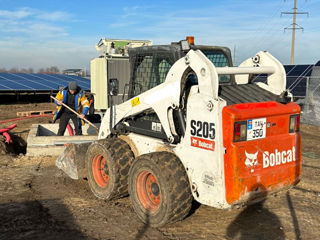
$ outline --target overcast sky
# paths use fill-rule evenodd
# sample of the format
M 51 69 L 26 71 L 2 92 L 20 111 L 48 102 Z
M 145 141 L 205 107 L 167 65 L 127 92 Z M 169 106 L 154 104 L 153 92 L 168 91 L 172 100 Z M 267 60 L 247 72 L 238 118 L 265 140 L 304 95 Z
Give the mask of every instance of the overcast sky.
M 284 64 L 290 64 L 291 38 L 291 31 L 284 31 L 284 27 L 292 27 L 292 15 L 284 15 L 280 18 L 280 13 L 292 11 L 293 5 L 293 0 L 269 0 L 259 1 L 255 0 L 239 1 L 234 0 L 162 1 L 143 0 L 127 1 L 119 0 L 115 1 L 81 0 L 74 1 L 60 0 L 0 0 L 0 67 L 11 68 L 32 68 L 37 69 L 50 66 L 58 66 L 61 70 L 67 68 L 88 68 L 91 59 L 97 56 L 95 45 L 102 38 L 152 40 L 154 44 L 166 44 L 183 39 L 188 35 L 195 35 L 195 43 L 199 44 L 227 46 L 233 51 L 236 46 L 236 65 L 260 50 L 266 50 L 270 52 Z M 295 64 L 313 64 L 320 60 L 320 0 L 298 0 L 298 11 L 309 11 L 309 17 L 305 15 L 297 15 L 297 23 L 304 28 L 304 32 L 297 30 Z

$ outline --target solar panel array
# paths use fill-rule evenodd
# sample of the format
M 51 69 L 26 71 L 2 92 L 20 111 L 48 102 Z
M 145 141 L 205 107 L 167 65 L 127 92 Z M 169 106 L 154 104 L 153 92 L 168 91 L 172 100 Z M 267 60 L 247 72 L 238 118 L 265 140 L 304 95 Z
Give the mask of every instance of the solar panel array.
M 316 65 L 284 65 L 285 71 L 286 71 L 287 79 L 286 88 L 289 89 L 292 94 L 296 97 L 304 97 L 306 96 L 307 78 L 311 76 L 313 68 Z M 267 80 L 267 76 L 265 75 L 258 75 L 254 78 L 254 82 L 266 82 Z
M 306 96 L 307 78 L 311 76 L 312 70 L 314 65 L 284 65 L 284 67 L 286 71 L 287 79 L 287 83 L 286 88 L 290 90 L 292 94 L 296 97 L 302 97 Z
M 286 71 L 286 75 L 289 76 L 311 76 L 312 69 L 314 65 L 284 65 L 284 67 Z
M 70 75 L 54 74 L 46 74 L 14 73 L 8 73 L 0 72 L 0 91 L 5 92 L 21 92 L 25 91 L 26 92 L 30 91 L 35 92 L 40 91 L 44 92 L 49 91 L 57 91 L 61 87 L 67 86 L 69 82 L 74 81 L 84 90 L 90 90 L 90 80 L 82 77 Z

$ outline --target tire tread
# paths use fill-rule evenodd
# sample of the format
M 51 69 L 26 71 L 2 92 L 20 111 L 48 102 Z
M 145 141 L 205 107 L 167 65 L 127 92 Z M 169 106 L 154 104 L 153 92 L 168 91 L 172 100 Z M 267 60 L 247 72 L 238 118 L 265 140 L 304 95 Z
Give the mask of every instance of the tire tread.
M 109 152 L 112 159 L 111 160 L 115 165 L 116 172 L 114 173 L 115 177 L 114 187 L 113 190 L 106 199 L 107 200 L 117 199 L 128 195 L 128 173 L 131 165 L 132 165 L 134 158 L 133 152 L 131 150 L 130 146 L 124 141 L 118 138 L 114 138 L 112 139 L 108 139 L 100 140 L 95 143 L 100 144 L 105 148 L 105 150 Z
M 168 152 L 162 151 L 164 152 L 157 152 L 141 155 L 136 160 L 137 163 L 141 159 L 153 162 L 159 169 L 163 179 L 166 181 L 170 188 L 169 199 L 168 200 L 169 202 L 165 217 L 159 222 L 155 222 L 151 224 L 153 227 L 157 227 L 162 226 L 166 224 L 171 223 L 182 220 L 184 218 L 185 218 L 190 211 L 193 199 L 189 184 L 189 180 L 185 169 L 179 158 L 175 154 Z M 129 175 L 132 174 L 130 169 Z M 132 191 L 132 187 L 128 188 Z M 132 194 L 130 191 L 130 195 Z M 145 221 L 144 219 L 141 220 Z

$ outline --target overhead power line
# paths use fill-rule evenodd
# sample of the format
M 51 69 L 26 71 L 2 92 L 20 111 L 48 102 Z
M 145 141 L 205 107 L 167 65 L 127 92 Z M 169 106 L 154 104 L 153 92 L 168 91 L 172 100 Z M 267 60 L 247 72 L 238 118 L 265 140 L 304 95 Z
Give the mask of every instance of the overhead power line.
M 295 29 L 302 30 L 303 32 L 304 28 L 300 26 L 296 23 L 296 15 L 299 14 L 304 14 L 309 15 L 309 13 L 307 12 L 297 12 L 297 0 L 294 0 L 294 5 L 293 12 L 282 12 L 281 15 L 286 14 L 284 15 L 291 14 L 293 15 L 293 23 L 289 26 L 291 27 L 286 27 L 285 26 L 284 31 L 288 30 L 292 30 L 292 36 L 291 53 L 291 63 L 293 66 L 294 62 L 295 44 Z

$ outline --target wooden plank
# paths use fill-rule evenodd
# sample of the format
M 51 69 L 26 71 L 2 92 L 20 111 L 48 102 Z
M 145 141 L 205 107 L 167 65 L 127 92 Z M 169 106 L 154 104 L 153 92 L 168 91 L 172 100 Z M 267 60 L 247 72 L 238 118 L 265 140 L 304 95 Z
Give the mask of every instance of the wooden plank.
M 21 112 L 17 112 L 17 116 L 22 117 L 28 116 L 39 115 L 54 114 L 55 112 L 55 110 L 41 110 L 39 111 L 31 111 Z

